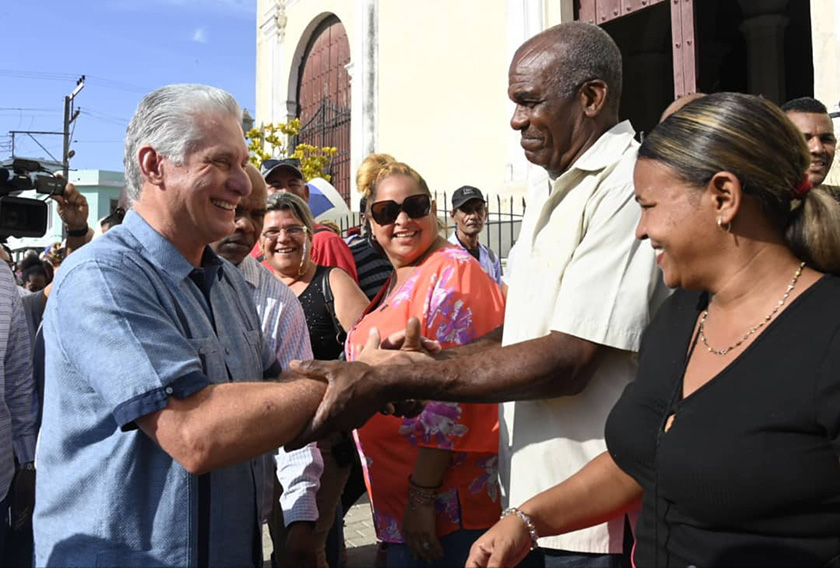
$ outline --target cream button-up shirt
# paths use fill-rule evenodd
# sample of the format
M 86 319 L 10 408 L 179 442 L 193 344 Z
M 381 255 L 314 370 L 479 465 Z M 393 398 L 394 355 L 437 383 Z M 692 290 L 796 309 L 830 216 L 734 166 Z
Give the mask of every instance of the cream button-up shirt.
M 528 206 L 515 249 L 515 268 L 510 276 L 504 327 L 503 346 L 544 336 L 555 330 L 608 347 L 601 350 L 594 374 L 584 391 L 578 395 L 533 401 L 504 403 L 500 408 L 500 474 L 508 503 L 515 506 L 571 476 L 605 449 L 604 427 L 608 413 L 636 371 L 635 355 L 643 332 L 659 304 L 668 296 L 650 244 L 634 239 L 641 208 L 634 201 L 633 172 L 638 148 L 630 122 L 622 122 L 608 131 L 554 182 L 552 191 Z M 624 527 L 623 516 L 598 526 L 560 536 L 539 539 L 541 547 L 589 553 L 621 553 Z

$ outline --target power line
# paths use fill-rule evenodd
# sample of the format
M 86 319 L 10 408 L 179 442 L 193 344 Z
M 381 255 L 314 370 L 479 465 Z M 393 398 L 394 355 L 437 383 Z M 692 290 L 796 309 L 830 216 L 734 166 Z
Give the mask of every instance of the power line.
M 0 107 L 0 111 L 5 112 L 57 112 L 61 112 L 54 109 L 46 108 L 35 108 L 13 107 Z
M 94 119 L 109 123 L 116 124 L 123 126 L 128 126 L 129 121 L 121 117 L 115 115 L 111 115 L 103 113 L 97 111 L 93 111 L 87 108 L 82 108 L 84 109 L 80 109 L 83 115 L 88 116 Z
M 31 134 L 27 133 L 30 138 L 44 151 L 51 157 L 54 162 L 58 162 L 58 161 L 49 150 L 48 150 Z
M 78 77 L 78 74 L 49 72 L 27 71 L 4 69 L 0 69 L 0 76 L 11 77 L 25 79 L 43 80 L 60 81 L 64 82 L 74 80 Z M 107 78 L 94 75 L 86 75 L 86 79 L 90 84 L 99 86 L 104 88 L 129 92 L 133 92 L 145 94 L 151 90 L 145 87 L 119 81 L 112 80 Z

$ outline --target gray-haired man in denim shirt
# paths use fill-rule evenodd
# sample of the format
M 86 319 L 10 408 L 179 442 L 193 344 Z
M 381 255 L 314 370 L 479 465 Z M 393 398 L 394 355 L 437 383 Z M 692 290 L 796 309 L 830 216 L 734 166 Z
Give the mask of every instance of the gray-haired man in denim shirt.
M 261 561 L 261 535 L 258 529 L 256 458 L 294 438 L 323 395 L 323 386 L 310 382 L 263 382 L 281 371 L 263 335 L 250 289 L 238 270 L 206 246 L 234 231 L 235 208 L 252 188 L 244 170 L 249 157 L 240 125 L 241 109 L 227 92 L 200 85 L 171 85 L 144 97 L 127 130 L 125 157 L 127 188 L 134 205 L 120 225 L 67 259 L 57 276 L 45 316 L 46 374 L 43 426 L 38 453 L 37 501 L 34 521 L 37 565 L 212 566 L 258 566 Z

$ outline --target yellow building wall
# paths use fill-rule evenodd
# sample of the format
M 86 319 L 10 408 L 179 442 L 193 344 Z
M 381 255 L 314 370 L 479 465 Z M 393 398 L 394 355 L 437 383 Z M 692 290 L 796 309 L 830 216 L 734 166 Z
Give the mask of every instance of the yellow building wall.
M 415 167 L 426 179 L 432 190 L 451 192 L 461 185 L 469 184 L 494 193 L 503 186 L 507 159 L 508 120 L 506 23 L 504 4 L 482 0 L 426 0 L 388 0 L 379 2 L 379 80 L 378 150 L 389 153 Z

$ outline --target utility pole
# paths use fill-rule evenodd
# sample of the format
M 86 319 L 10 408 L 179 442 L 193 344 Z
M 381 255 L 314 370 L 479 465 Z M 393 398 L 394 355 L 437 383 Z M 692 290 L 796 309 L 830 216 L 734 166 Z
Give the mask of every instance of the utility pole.
M 73 104 L 75 96 L 82 90 L 84 86 L 85 77 L 83 74 L 77 81 L 77 85 L 70 95 L 66 96 L 64 100 L 64 117 L 63 140 L 63 155 L 62 162 L 64 179 L 69 181 L 69 160 L 73 157 L 74 152 L 70 150 L 70 127 L 80 113 L 80 109 L 75 109 Z

